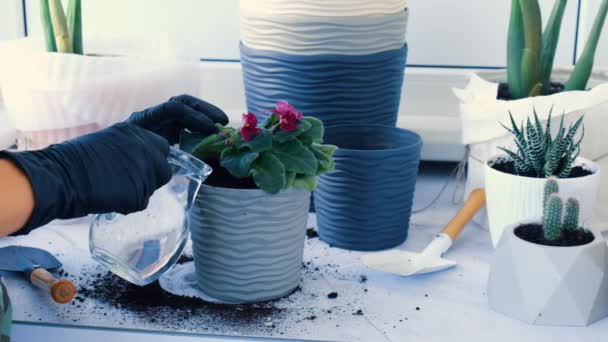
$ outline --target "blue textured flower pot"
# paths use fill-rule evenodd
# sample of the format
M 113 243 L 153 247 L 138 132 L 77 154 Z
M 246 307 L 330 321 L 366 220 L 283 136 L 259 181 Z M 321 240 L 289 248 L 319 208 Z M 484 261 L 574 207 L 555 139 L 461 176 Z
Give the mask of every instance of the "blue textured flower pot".
M 335 152 L 336 170 L 331 173 L 318 177 L 318 187 L 314 194 L 319 235 L 322 240 L 333 246 L 353 250 L 370 251 L 390 248 L 402 244 L 407 237 L 422 144 L 420 136 L 413 132 L 383 125 L 343 125 L 326 127 L 326 143 L 336 145 L 340 148 Z
M 267 115 L 264 111 L 274 107 L 277 101 L 284 100 L 288 101 L 305 114 L 319 118 L 327 125 L 351 123 L 360 124 L 366 123 L 373 124 L 396 125 L 402 90 L 407 53 L 407 45 L 400 49 L 365 55 L 350 56 L 344 55 L 315 55 L 311 56 L 295 55 L 252 49 L 241 43 L 241 57 L 248 110 L 263 118 Z

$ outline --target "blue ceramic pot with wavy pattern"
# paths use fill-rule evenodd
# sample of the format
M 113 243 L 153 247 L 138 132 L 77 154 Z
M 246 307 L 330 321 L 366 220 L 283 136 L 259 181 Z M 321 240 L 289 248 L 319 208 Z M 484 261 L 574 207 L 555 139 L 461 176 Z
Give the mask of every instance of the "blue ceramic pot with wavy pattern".
M 351 123 L 356 124 L 368 123 L 373 124 L 396 125 L 402 90 L 407 53 L 407 44 L 399 49 L 364 55 L 295 55 L 263 50 L 256 50 L 240 44 L 241 58 L 248 110 L 263 118 L 268 115 L 265 111 L 274 107 L 277 101 L 286 100 L 306 115 L 317 117 L 327 125 Z
M 325 142 L 339 147 L 334 156 L 336 163 L 335 171 L 318 177 L 318 187 L 314 194 L 319 235 L 322 240 L 333 246 L 351 250 L 370 251 L 391 248 L 402 244 L 407 237 L 420 158 L 422 141 L 419 135 L 411 131 L 380 125 L 341 125 L 326 127 Z

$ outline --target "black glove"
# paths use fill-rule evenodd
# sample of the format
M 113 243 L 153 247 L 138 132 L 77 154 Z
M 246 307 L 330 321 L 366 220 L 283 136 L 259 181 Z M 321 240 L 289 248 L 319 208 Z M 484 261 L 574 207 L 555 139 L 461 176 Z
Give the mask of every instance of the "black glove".
M 38 151 L 11 153 L 0 151 L 0 158 L 7 158 L 13 161 L 22 169 L 29 179 L 33 189 L 35 198 L 35 208 L 25 227 L 17 233 L 24 234 L 57 218 L 62 219 L 80 217 L 93 213 L 117 212 L 125 214 L 146 209 L 149 198 L 155 190 L 168 182 L 173 175 L 167 160 L 169 145 L 165 139 L 147 130 L 130 123 L 120 123 L 98 132 L 90 134 Z
M 185 128 L 191 131 L 208 135 L 219 131 L 215 125 L 217 123 L 224 125 L 228 124 L 228 117 L 222 110 L 211 104 L 194 97 L 187 95 L 180 95 L 172 98 L 167 102 L 140 112 L 133 113 L 127 122 L 132 123 L 156 133 L 166 138 L 171 145 L 178 143 L 181 130 Z

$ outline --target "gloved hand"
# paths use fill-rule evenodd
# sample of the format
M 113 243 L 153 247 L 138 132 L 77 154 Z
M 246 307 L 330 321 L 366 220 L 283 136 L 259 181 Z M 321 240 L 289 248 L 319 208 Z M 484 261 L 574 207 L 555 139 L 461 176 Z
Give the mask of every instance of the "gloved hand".
M 125 214 L 146 209 L 149 198 L 156 189 L 167 183 L 172 175 L 167 159 L 170 144 L 178 142 L 180 131 L 185 128 L 195 132 L 207 134 L 218 131 L 214 123 L 228 124 L 228 118 L 219 108 L 188 95 L 182 95 L 171 99 L 165 103 L 132 115 L 125 123 L 117 124 L 104 130 L 77 138 L 39 151 L 12 153 L 0 152 L 0 158 L 8 158 L 21 168 L 30 181 L 34 192 L 35 202 L 34 210 L 25 227 L 17 233 L 24 234 L 57 218 L 62 219 L 79 217 L 94 213 L 116 212 Z
M 133 113 L 127 122 L 132 123 L 156 133 L 164 137 L 172 145 L 179 141 L 180 131 L 185 128 L 193 132 L 208 134 L 216 133 L 218 130 L 215 124 L 218 123 L 224 125 L 228 124 L 228 117 L 222 110 L 211 104 L 189 95 L 181 95 L 172 98 L 167 102 L 140 112 Z
M 136 125 L 128 123 L 120 123 L 98 132 L 90 134 L 38 151 L 11 153 L 1 151 L 0 158 L 7 157 L 15 162 L 24 172 L 30 181 L 34 193 L 35 203 L 33 212 L 25 227 L 17 233 L 24 234 L 57 218 L 62 219 L 80 217 L 93 213 L 117 212 L 125 214 L 145 209 L 149 198 L 155 190 L 168 182 L 173 175 L 167 160 L 169 145 L 166 139 Z

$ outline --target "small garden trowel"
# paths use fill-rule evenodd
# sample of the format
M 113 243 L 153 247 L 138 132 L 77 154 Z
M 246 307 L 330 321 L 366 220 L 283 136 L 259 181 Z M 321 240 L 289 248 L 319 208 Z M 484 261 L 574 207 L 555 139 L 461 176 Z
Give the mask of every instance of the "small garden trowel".
M 391 250 L 383 252 L 367 254 L 362 256 L 363 263 L 369 267 L 386 272 L 393 273 L 404 276 L 434 272 L 446 269 L 455 266 L 456 262 L 442 258 L 442 256 L 451 246 L 453 242 L 476 213 L 485 206 L 485 191 L 482 189 L 476 189 L 469 196 L 463 207 L 456 215 L 421 253 L 416 253 L 399 250 Z
M 20 272 L 24 273 L 29 281 L 36 286 L 48 292 L 54 301 L 61 304 L 69 303 L 73 299 L 77 292 L 76 288 L 70 280 L 66 279 L 58 279 L 46 270 L 56 269 L 62 266 L 61 262 L 51 254 L 44 250 L 36 248 L 17 246 L 10 246 L 8 247 L 0 248 L 0 270 L 12 272 Z

